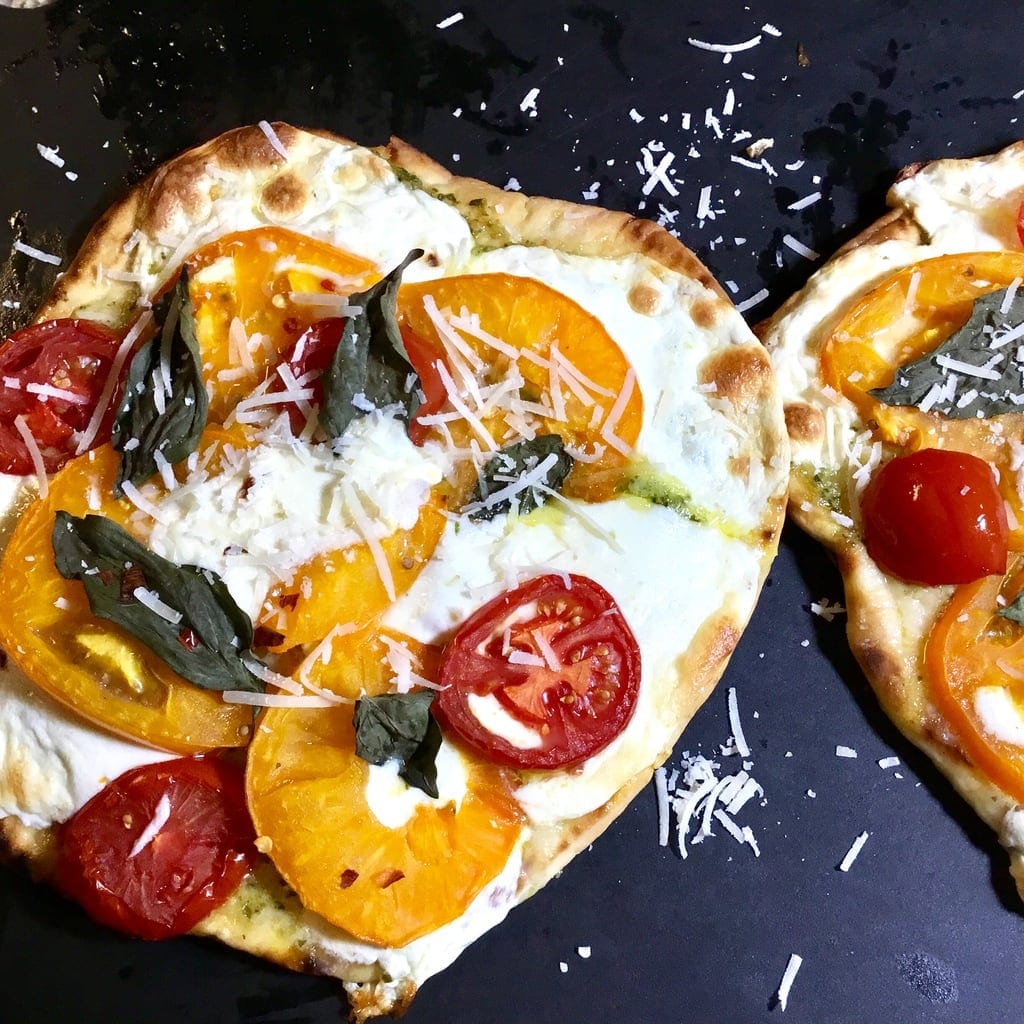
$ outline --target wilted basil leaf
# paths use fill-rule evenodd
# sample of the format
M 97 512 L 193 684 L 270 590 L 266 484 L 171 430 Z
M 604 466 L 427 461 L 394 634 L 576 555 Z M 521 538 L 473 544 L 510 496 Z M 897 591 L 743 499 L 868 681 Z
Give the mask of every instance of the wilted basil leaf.
M 360 313 L 347 318 L 341 339 L 322 377 L 323 393 L 319 423 L 330 438 L 339 438 L 351 422 L 371 409 L 396 404 L 403 406 L 407 422 L 413 417 L 419 405 L 418 389 L 410 384 L 410 375 L 416 376 L 403 344 L 396 316 L 397 294 L 404 268 L 424 254 L 422 249 L 414 249 L 391 273 L 365 291 L 351 295 L 348 300 L 349 304 L 360 309 Z
M 394 758 L 400 763 L 399 776 L 409 784 L 434 798 L 438 797 L 436 778 L 436 757 L 441 741 L 440 730 L 429 709 L 435 695 L 429 689 L 401 694 L 387 694 L 359 699 L 355 706 L 356 754 L 370 763 L 379 766 Z
M 1010 604 L 1004 607 L 997 609 L 997 614 L 1003 617 L 1019 624 L 1024 625 L 1024 591 L 1022 591 Z
M 559 490 L 574 465 L 574 459 L 566 450 L 560 434 L 546 434 L 508 446 L 492 457 L 482 470 L 478 484 L 463 511 L 474 521 L 493 519 L 498 514 L 510 511 L 514 500 L 521 513 L 529 512 L 543 504 L 547 496 L 536 488 L 538 484 L 553 490 Z M 553 454 L 554 457 L 540 474 L 535 471 Z M 523 478 L 532 473 L 533 477 L 527 486 L 522 485 Z
M 1024 364 L 1016 357 L 1023 338 L 1016 338 L 1011 332 L 1024 322 L 1024 287 L 1013 295 L 1005 313 L 1002 308 L 1009 289 L 987 293 L 976 298 L 969 320 L 933 351 L 899 368 L 890 387 L 871 389 L 870 394 L 883 403 L 896 406 L 919 406 L 930 394 L 929 409 L 953 419 L 988 417 L 1010 412 L 1024 412 Z M 949 358 L 965 366 L 959 368 L 942 364 Z M 1001 345 L 999 340 L 1008 336 L 1008 340 Z
M 207 422 L 208 396 L 202 377 L 201 361 L 186 277 L 183 273 L 163 319 L 165 327 L 137 352 L 130 365 L 120 406 L 112 430 L 112 445 L 122 456 L 114 489 L 115 498 L 123 495 L 123 483 L 141 484 L 157 471 L 156 452 L 172 464 L 179 462 L 194 451 Z
M 179 675 L 202 688 L 213 690 L 239 689 L 258 691 L 264 687 L 243 665 L 243 654 L 256 661 L 249 651 L 253 641 L 252 621 L 237 605 L 217 574 L 192 565 L 177 565 L 145 548 L 116 522 L 94 514 L 79 518 L 58 510 L 52 537 L 56 566 L 63 577 L 83 582 L 93 614 L 118 624 L 150 648 Z M 141 587 L 182 616 L 175 623 L 139 601 L 134 592 Z

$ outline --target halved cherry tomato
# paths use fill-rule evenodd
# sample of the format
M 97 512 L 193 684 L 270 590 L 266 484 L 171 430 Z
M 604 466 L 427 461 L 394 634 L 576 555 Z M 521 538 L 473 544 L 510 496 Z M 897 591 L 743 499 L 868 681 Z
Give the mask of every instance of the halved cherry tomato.
M 179 677 L 147 646 L 116 625 L 93 616 L 82 584 L 62 578 L 54 563 L 52 533 L 57 509 L 79 516 L 97 511 L 125 526 L 134 508 L 125 500 L 112 499 L 112 487 L 118 468 L 118 455 L 107 445 L 70 462 L 51 482 L 47 498 L 32 502 L 15 529 L 0 566 L 0 646 L 34 684 L 91 722 L 164 750 L 188 754 L 220 747 L 245 745 L 251 736 L 251 710 L 224 702 L 218 693 L 205 690 Z
M 463 335 L 464 344 L 475 353 L 482 384 L 492 384 L 507 378 L 513 365 L 525 381 L 519 397 L 536 405 L 546 398 L 552 414 L 538 416 L 544 433 L 559 433 L 567 443 L 596 456 L 593 461 L 578 461 L 564 484 L 563 492 L 592 502 L 612 498 L 618 491 L 632 446 L 637 442 L 643 416 L 643 399 L 626 357 L 600 320 L 572 299 L 535 279 L 499 273 L 458 276 L 402 285 L 398 298 L 399 323 L 415 332 L 434 353 L 444 353 L 444 346 L 424 303 L 428 295 L 440 310 L 476 315 L 480 330 L 519 353 L 513 356 L 467 331 Z M 497 438 L 508 431 L 500 413 L 490 413 L 483 424 Z M 457 441 L 468 443 L 474 434 L 451 425 Z M 567 384 L 568 365 L 589 383 Z M 556 349 L 560 357 L 551 368 Z
M 14 421 L 20 416 L 40 449 L 47 473 L 56 472 L 74 453 L 79 435 L 88 427 L 121 341 L 121 335 L 101 324 L 83 319 L 58 319 L 28 326 L 12 334 L 0 346 L 0 473 L 29 474 L 36 471 L 29 450 Z M 113 394 L 91 448 L 108 441 L 118 394 Z
M 384 824 L 367 792 L 373 768 L 356 754 L 352 705 L 313 710 L 271 708 L 263 714 L 248 756 L 247 793 L 251 816 L 272 860 L 286 881 L 299 893 L 304 906 L 363 941 L 382 947 L 400 947 L 456 919 L 505 865 L 522 831 L 522 813 L 512 794 L 512 774 L 469 753 L 460 754 L 466 787 L 460 798 L 444 802 L 424 797 L 403 822 Z M 377 657 L 376 672 L 379 682 L 367 688 L 378 692 L 386 687 L 386 676 Z M 323 682 L 336 671 L 333 662 L 325 668 Z M 383 797 L 387 810 L 394 797 Z
M 218 757 L 202 757 L 170 761 L 136 768 L 112 781 L 60 828 L 56 883 L 61 890 L 81 904 L 94 920 L 143 939 L 162 939 L 187 932 L 232 894 L 256 862 L 255 834 L 246 809 L 241 771 Z
M 373 263 L 320 241 L 277 227 L 265 227 L 226 235 L 197 251 L 189 260 L 189 289 L 196 319 L 197 334 L 205 373 L 212 392 L 210 415 L 212 422 L 222 422 L 237 402 L 249 394 L 312 322 L 324 318 L 331 295 L 343 296 L 369 286 L 380 277 Z M 240 339 L 231 326 L 236 317 L 241 323 L 245 339 Z M 238 343 L 246 344 L 247 355 L 238 351 Z
M 436 702 L 437 718 L 473 749 L 496 762 L 520 768 L 559 768 L 575 765 L 609 744 L 627 724 L 635 706 L 640 680 L 640 649 L 614 598 L 593 580 L 580 576 L 543 575 L 500 595 L 476 611 L 457 631 L 443 653 L 438 675 L 442 688 Z M 474 699 L 495 699 L 497 706 L 523 728 L 515 730 L 526 743 L 514 743 L 496 731 L 480 715 Z
M 931 632 L 925 647 L 925 668 L 931 694 L 967 755 L 986 776 L 1020 802 L 1024 802 L 1024 746 L 993 732 L 978 702 L 992 696 L 1003 699 L 997 702 L 1010 711 L 1009 734 L 1013 734 L 1014 719 L 1024 724 L 1024 628 L 996 612 L 1014 600 L 1024 588 L 1024 558 L 1017 556 L 1005 574 L 989 576 L 957 588 Z
M 1016 225 L 1018 237 L 1022 245 L 1024 245 L 1024 202 L 1023 200 L 1018 208 L 1016 221 Z
M 885 572 L 909 582 L 933 585 L 968 582 L 993 573 L 1001 573 L 1006 569 L 1008 528 L 1005 507 L 990 464 L 969 454 L 941 449 L 926 449 L 893 459 L 879 469 L 865 488 L 861 501 L 865 543 L 869 555 Z

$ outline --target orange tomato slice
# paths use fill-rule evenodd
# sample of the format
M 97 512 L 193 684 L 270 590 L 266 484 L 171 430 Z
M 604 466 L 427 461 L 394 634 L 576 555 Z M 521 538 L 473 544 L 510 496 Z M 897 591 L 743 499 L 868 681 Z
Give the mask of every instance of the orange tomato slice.
M 979 697 L 995 694 L 1006 709 L 1024 722 L 1024 627 L 996 613 L 1000 596 L 1008 603 L 1024 589 L 1024 557 L 1014 559 L 1005 577 L 991 576 L 958 587 L 929 635 L 925 650 L 926 677 L 934 700 L 970 759 L 988 778 L 1018 801 L 1024 801 L 1024 747 L 992 733 L 978 708 Z
M 248 756 L 247 793 L 250 811 L 258 834 L 268 841 L 268 854 L 288 884 L 298 892 L 305 906 L 359 939 L 380 947 L 400 947 L 458 917 L 507 862 L 522 829 L 522 815 L 510 792 L 508 776 L 502 769 L 462 753 L 467 772 L 467 788 L 459 803 L 425 800 L 404 824 L 392 828 L 378 820 L 366 797 L 371 767 L 356 754 L 351 704 L 320 710 L 270 709 L 262 715 Z
M 322 242 L 278 227 L 267 227 L 229 234 L 196 251 L 188 261 L 190 296 L 195 314 L 198 340 L 207 380 L 213 392 L 210 407 L 210 418 L 218 423 L 268 375 L 284 353 L 311 323 L 331 314 L 329 307 L 315 304 L 314 296 L 346 295 L 366 287 L 380 276 L 372 262 Z M 238 339 L 232 335 L 231 324 L 236 317 L 240 320 L 247 338 L 260 341 L 250 345 L 248 358 L 238 352 Z
M 64 579 L 55 568 L 51 537 L 57 510 L 63 510 L 80 517 L 95 510 L 125 526 L 134 508 L 125 500 L 115 501 L 111 495 L 119 458 L 107 445 L 72 461 L 50 481 L 48 496 L 31 504 L 15 529 L 0 566 L 0 603 L 9 611 L 0 622 L 0 646 L 35 685 L 89 721 L 124 736 L 170 751 L 187 754 L 223 747 L 244 746 L 250 739 L 252 718 L 250 709 L 224 703 L 219 693 L 207 691 L 179 677 L 144 644 L 114 624 L 93 616 L 82 584 Z M 99 509 L 89 507 L 89 494 L 99 496 Z
M 319 556 L 295 572 L 292 585 L 274 587 L 265 604 L 260 624 L 279 636 L 269 645 L 275 650 L 284 650 L 300 644 L 313 643 L 327 636 L 337 624 L 348 624 L 363 627 L 376 619 L 390 604 L 392 599 L 385 587 L 377 560 L 367 543 L 361 542 L 343 550 Z M 396 599 L 407 591 L 429 560 L 443 533 L 446 521 L 443 511 L 446 503 L 438 491 L 423 506 L 415 524 L 409 530 L 399 529 L 380 541 L 380 555 L 387 566 Z
M 991 462 L 998 470 L 1001 492 L 1019 523 L 1011 532 L 1010 548 L 1024 550 L 1024 504 L 1017 490 L 1010 438 L 1024 440 L 1024 414 L 1011 413 L 999 416 L 1000 431 L 992 431 L 992 419 L 952 419 L 912 407 L 887 406 L 871 396 L 869 390 L 891 384 L 899 367 L 935 349 L 969 319 L 974 300 L 1024 277 L 1024 254 L 1017 252 L 985 252 L 942 256 L 916 263 L 897 272 L 860 299 L 834 326 L 820 349 L 822 381 L 851 401 L 879 439 L 912 451 L 927 447 L 943 447 L 966 452 Z
M 590 500 L 605 500 L 615 494 L 642 423 L 643 399 L 625 356 L 599 320 L 568 297 L 535 279 L 496 273 L 452 277 L 421 283 L 403 285 L 399 293 L 399 319 L 441 354 L 446 350 L 423 303 L 429 295 L 441 311 L 476 314 L 482 331 L 519 352 L 516 356 L 498 350 L 472 333 L 460 332 L 466 345 L 475 355 L 477 373 L 489 384 L 507 377 L 514 362 L 525 382 L 521 397 L 547 405 L 553 414 L 540 416 L 544 433 L 558 432 L 568 444 L 593 452 L 598 445 L 605 451 L 595 462 L 577 462 L 565 485 L 563 492 Z M 499 414 L 491 414 L 484 424 L 495 439 L 507 430 Z

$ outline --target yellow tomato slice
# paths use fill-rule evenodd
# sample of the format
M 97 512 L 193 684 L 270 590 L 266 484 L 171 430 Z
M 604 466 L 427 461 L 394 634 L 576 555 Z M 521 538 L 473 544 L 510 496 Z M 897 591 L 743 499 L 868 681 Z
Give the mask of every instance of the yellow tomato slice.
M 1013 550 L 1024 550 L 1024 504 L 1017 488 L 1017 472 L 1010 467 L 1015 458 L 1009 439 L 1024 440 L 1024 414 L 1011 413 L 998 416 L 1000 427 L 995 432 L 990 419 L 952 419 L 912 407 L 889 406 L 873 398 L 868 391 L 891 384 L 899 367 L 935 349 L 968 321 L 975 299 L 1024 278 L 1024 254 L 1012 252 L 985 252 L 941 256 L 911 265 L 891 276 L 858 301 L 832 329 L 821 347 L 820 362 L 823 382 L 849 399 L 880 440 L 899 445 L 907 451 L 939 446 L 965 452 L 987 460 L 997 468 L 1002 492 L 1018 523 L 1011 531 L 1010 545 Z
M 366 797 L 371 767 L 356 754 L 351 704 L 321 710 L 271 709 L 262 714 L 248 757 L 247 792 L 250 811 L 259 836 L 264 837 L 270 858 L 306 907 L 363 941 L 382 947 L 399 947 L 457 918 L 506 864 L 522 829 L 522 815 L 510 792 L 508 775 L 501 769 L 462 753 L 467 770 L 467 789 L 458 804 L 425 800 L 405 823 L 392 828 L 378 820 Z
M 0 566 L 0 602 L 8 611 L 0 622 L 0 646 L 34 684 L 88 720 L 121 735 L 170 751 L 188 754 L 220 747 L 244 746 L 251 738 L 251 710 L 224 703 L 219 693 L 204 690 L 178 676 L 144 644 L 114 624 L 93 616 L 82 584 L 64 579 L 55 568 L 51 536 L 58 509 L 81 517 L 95 510 L 124 526 L 134 508 L 126 501 L 116 501 L 110 496 L 119 458 L 108 445 L 75 459 L 50 481 L 48 497 L 33 502 L 15 529 Z M 99 509 L 89 507 L 89 494 L 99 497 Z
M 272 636 L 270 646 L 275 650 L 284 650 L 300 644 L 313 643 L 327 636 L 339 623 L 362 627 L 375 620 L 392 602 L 381 577 L 381 569 L 368 544 L 363 542 L 342 550 L 319 556 L 306 566 L 295 571 L 292 584 L 275 588 L 268 597 L 260 623 L 268 630 L 280 635 L 280 640 Z M 443 512 L 445 501 L 436 491 L 423 507 L 415 524 L 408 530 L 397 530 L 380 541 L 380 556 L 386 564 L 396 598 L 407 591 L 429 560 L 443 533 L 446 521 Z
M 1024 747 L 993 732 L 979 708 L 979 701 L 993 702 L 1009 720 L 1008 731 L 1012 733 L 1015 722 L 1024 740 L 1024 627 L 996 613 L 1000 596 L 1009 604 L 1024 588 L 1024 557 L 1015 558 L 1005 577 L 989 576 L 957 588 L 930 635 L 925 650 L 926 674 L 933 698 L 973 763 L 993 782 L 1020 802 L 1024 800 Z
M 488 384 L 506 378 L 513 361 L 524 379 L 523 397 L 548 406 L 556 415 L 542 415 L 543 433 L 559 432 L 567 443 L 590 452 L 601 446 L 605 453 L 594 462 L 577 462 L 563 491 L 590 500 L 604 500 L 616 494 L 630 450 L 640 434 L 644 399 L 630 371 L 630 363 L 600 321 L 567 296 L 534 279 L 499 273 L 447 277 L 423 283 L 403 285 L 399 293 L 399 319 L 441 354 L 446 349 L 423 302 L 429 295 L 440 310 L 477 315 L 482 331 L 519 352 L 513 357 L 468 332 L 462 332 L 463 341 L 474 353 Z M 497 439 L 505 430 L 495 414 L 486 425 Z
M 305 657 L 289 670 L 292 676 L 313 690 L 325 690 L 352 701 L 366 695 L 375 696 L 395 689 L 389 667 L 392 663 L 391 649 L 395 649 L 398 657 L 408 660 L 410 671 L 417 676 L 430 680 L 436 680 L 441 653 L 441 647 L 420 642 L 407 635 L 383 628 L 376 622 L 362 629 L 350 630 L 343 627 L 320 644 L 305 650 Z
M 221 422 L 236 404 L 264 380 L 282 356 L 312 322 L 330 315 L 329 307 L 314 304 L 307 296 L 346 295 L 366 287 L 380 276 L 372 262 L 319 241 L 275 226 L 228 234 L 197 251 L 188 261 L 191 299 L 195 313 L 198 339 L 205 373 L 213 393 L 210 406 L 211 420 Z M 238 317 L 247 338 L 258 338 L 259 343 L 250 345 L 248 358 L 238 352 L 238 336 L 232 337 L 231 323 Z

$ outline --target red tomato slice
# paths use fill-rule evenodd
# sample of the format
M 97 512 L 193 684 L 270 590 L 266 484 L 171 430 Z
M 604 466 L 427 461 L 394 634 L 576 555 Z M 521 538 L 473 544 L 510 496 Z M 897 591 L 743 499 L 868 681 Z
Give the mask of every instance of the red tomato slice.
M 444 651 L 439 668 L 440 691 L 434 707 L 440 721 L 474 749 L 495 762 L 521 768 L 556 768 L 574 765 L 602 749 L 625 727 L 634 709 L 640 681 L 639 647 L 615 600 L 600 585 L 585 577 L 570 574 L 568 585 L 561 575 L 540 576 L 482 606 L 461 626 Z M 484 724 L 474 710 L 472 697 L 494 697 L 503 711 L 534 735 L 531 745 L 516 745 Z
M 281 407 L 288 411 L 292 432 L 298 436 L 306 426 L 309 410 L 322 405 L 323 393 L 322 374 L 329 364 L 339 344 L 346 321 L 343 317 L 333 317 L 316 321 L 307 328 L 287 351 L 279 364 L 269 391 L 275 393 L 287 390 L 289 382 L 280 370 L 283 365 L 303 390 L 312 390 L 312 395 L 308 400 L 287 402 Z
M 31 325 L 11 334 L 0 346 L 0 472 L 25 475 L 36 470 L 25 441 L 15 422 L 19 416 L 41 451 L 46 472 L 55 472 L 74 454 L 78 435 L 88 427 L 122 338 L 119 334 L 100 324 L 82 319 L 59 319 Z M 91 448 L 108 441 L 118 394 L 112 396 Z
M 990 574 L 1005 572 L 1008 548 L 1008 526 L 1004 502 L 990 464 L 968 453 L 944 449 L 924 449 L 889 461 L 872 477 L 861 498 L 865 542 L 869 555 L 885 572 L 909 582 L 930 585 L 965 583 Z
M 410 362 L 413 366 L 419 378 L 419 386 L 423 392 L 424 398 L 409 425 L 408 434 L 413 443 L 418 446 L 422 446 L 429 434 L 430 427 L 421 422 L 421 417 L 433 415 L 443 408 L 448 398 L 448 394 L 437 366 L 438 361 L 442 360 L 442 354 L 409 327 L 402 325 L 401 336 Z
M 1018 237 L 1022 245 L 1024 245 L 1024 201 L 1022 201 L 1018 209 L 1016 224 Z
M 80 903 L 94 919 L 113 928 L 146 939 L 164 938 L 185 933 L 227 899 L 249 872 L 256 857 L 254 831 L 247 812 L 241 771 L 218 757 L 201 757 L 175 760 L 130 770 L 108 785 L 61 827 L 56 883 L 60 889 Z

